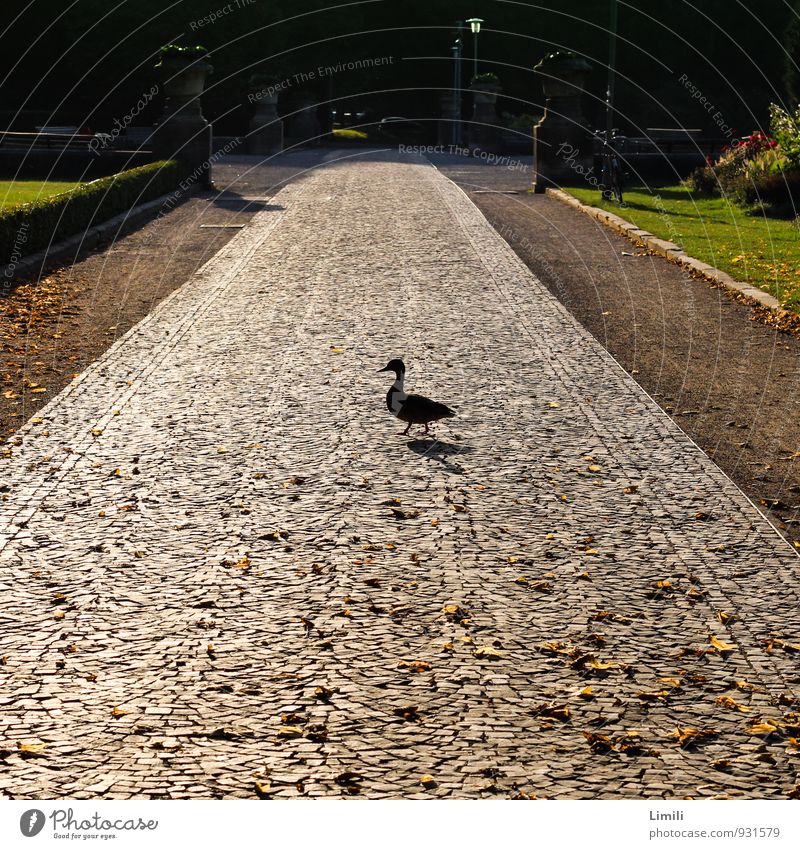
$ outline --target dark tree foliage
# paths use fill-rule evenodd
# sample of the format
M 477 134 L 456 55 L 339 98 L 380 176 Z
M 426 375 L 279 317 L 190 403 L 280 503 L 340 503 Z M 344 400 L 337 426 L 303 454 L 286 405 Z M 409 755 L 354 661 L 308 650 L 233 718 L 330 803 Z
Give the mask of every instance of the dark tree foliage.
M 11 0 L 6 2 L 0 89 L 0 124 L 22 129 L 44 121 L 84 124 L 100 129 L 126 114 L 159 78 L 154 68 L 159 47 L 169 42 L 208 47 L 215 70 L 204 98 L 204 110 L 219 132 L 239 132 L 248 120 L 247 79 L 256 71 L 290 78 L 289 99 L 302 85 L 320 100 L 368 110 L 376 118 L 390 113 L 420 118 L 435 116 L 440 93 L 453 84 L 453 23 L 473 15 L 486 20 L 479 39 L 480 71 L 497 73 L 503 86 L 502 111 L 537 114 L 542 110 L 541 88 L 531 70 L 541 57 L 556 48 L 583 54 L 593 66 L 584 109 L 593 124 L 601 123 L 607 61 L 609 0 L 551 0 L 539 3 L 507 0 L 372 0 L 352 3 L 311 0 Z M 714 131 L 721 121 L 742 133 L 766 124 L 768 102 L 797 99 L 797 6 L 787 0 L 692 0 L 619 0 L 617 124 L 626 128 L 682 125 Z M 346 63 L 376 57 L 392 57 L 378 68 L 347 69 Z M 472 35 L 464 34 L 464 81 L 472 75 Z M 162 104 L 158 98 L 137 117 L 137 123 L 153 123 Z M 693 91 L 701 91 L 707 105 L 702 105 Z

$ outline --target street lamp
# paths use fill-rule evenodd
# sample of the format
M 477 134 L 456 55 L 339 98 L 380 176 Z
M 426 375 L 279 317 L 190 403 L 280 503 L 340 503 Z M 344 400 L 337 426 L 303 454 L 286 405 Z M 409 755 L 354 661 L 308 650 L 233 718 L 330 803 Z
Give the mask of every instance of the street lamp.
M 463 25 L 462 21 L 457 21 L 455 28 L 455 33 L 456 37 L 452 49 L 454 61 L 454 84 L 453 88 L 454 118 L 452 128 L 452 141 L 455 146 L 461 143 L 461 68 L 462 50 L 463 44 L 461 36 Z
M 484 19 L 476 18 L 470 18 L 465 22 L 470 25 L 470 27 L 474 37 L 474 77 L 478 76 L 478 36 Z
M 611 196 L 610 187 L 614 181 L 613 168 L 614 152 L 612 146 L 612 140 L 615 105 L 616 52 L 617 42 L 618 12 L 618 0 L 611 0 L 610 7 L 609 38 L 609 52 L 605 118 L 606 118 L 602 175 L 603 194 L 606 198 Z M 618 159 L 615 165 L 619 168 Z

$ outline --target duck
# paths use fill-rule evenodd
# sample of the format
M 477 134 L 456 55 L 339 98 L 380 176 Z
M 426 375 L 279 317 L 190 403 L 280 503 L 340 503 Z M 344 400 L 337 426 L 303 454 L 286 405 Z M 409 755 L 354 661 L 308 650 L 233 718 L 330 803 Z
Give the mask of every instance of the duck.
M 402 421 L 407 422 L 407 427 L 400 435 L 408 435 L 412 424 L 424 424 L 425 428 L 424 434 L 429 434 L 429 423 L 446 418 L 451 418 L 456 415 L 455 411 L 444 404 L 432 400 L 423 396 L 412 394 L 407 394 L 404 389 L 404 381 L 406 368 L 402 359 L 391 359 L 384 368 L 379 369 L 377 373 L 394 372 L 396 379 L 387 394 L 386 399 L 387 406 L 391 414 Z

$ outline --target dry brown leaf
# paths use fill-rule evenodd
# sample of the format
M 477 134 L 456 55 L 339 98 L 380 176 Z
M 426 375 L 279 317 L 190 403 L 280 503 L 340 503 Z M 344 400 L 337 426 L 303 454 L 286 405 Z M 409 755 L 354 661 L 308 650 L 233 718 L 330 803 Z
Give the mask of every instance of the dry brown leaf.
M 285 739 L 289 739 L 303 736 L 304 732 L 303 728 L 299 726 L 285 725 L 287 726 L 281 726 L 278 731 L 278 737 Z
M 718 729 L 708 728 L 703 728 L 685 727 L 676 729 L 671 735 L 682 746 L 688 746 L 704 742 L 719 734 Z
M 721 655 L 735 650 L 737 646 L 727 643 L 713 635 L 708 638 L 710 643 Z
M 40 743 L 36 744 L 32 743 L 18 743 L 17 746 L 19 752 L 25 755 L 37 757 L 40 756 L 44 756 L 44 751 L 46 748 L 46 744 Z
M 501 653 L 491 646 L 482 646 L 473 650 L 473 654 L 476 658 L 483 659 L 497 659 L 503 656 Z
M 419 673 L 430 670 L 431 666 L 429 663 L 422 660 L 415 660 L 413 661 L 401 661 L 398 663 L 398 667 L 405 668 L 414 673 Z
M 556 719 L 560 721 L 567 721 L 570 717 L 570 712 L 568 704 L 554 705 L 548 705 L 544 704 L 530 709 L 528 712 L 534 716 Z
M 732 698 L 728 696 L 723 695 L 716 698 L 716 705 L 741 712 L 750 712 L 750 707 L 738 703 Z

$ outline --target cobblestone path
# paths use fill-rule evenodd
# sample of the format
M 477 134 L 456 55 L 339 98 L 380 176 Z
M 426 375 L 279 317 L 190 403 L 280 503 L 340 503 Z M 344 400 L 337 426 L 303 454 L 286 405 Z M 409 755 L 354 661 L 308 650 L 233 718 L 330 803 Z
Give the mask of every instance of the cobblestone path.
M 14 798 L 363 796 L 368 797 L 787 797 L 798 784 L 800 606 L 797 556 L 744 497 L 541 286 L 457 187 L 426 163 L 375 155 L 320 170 L 282 190 L 221 252 L 29 423 L 0 459 L 0 656 L 0 790 Z M 386 376 L 374 373 L 395 355 L 406 358 L 408 385 L 458 409 L 459 418 L 436 426 L 440 441 L 402 438 L 385 409 Z

